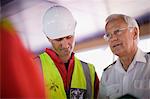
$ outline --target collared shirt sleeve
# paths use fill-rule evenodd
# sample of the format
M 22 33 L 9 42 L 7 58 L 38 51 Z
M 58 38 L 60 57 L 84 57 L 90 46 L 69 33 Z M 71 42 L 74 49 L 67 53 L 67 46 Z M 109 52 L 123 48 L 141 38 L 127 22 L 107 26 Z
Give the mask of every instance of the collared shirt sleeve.
M 98 98 L 101 99 L 107 99 L 108 98 L 107 95 L 106 85 L 105 78 L 106 74 L 105 76 L 105 70 L 102 75 L 100 83 L 99 90 Z

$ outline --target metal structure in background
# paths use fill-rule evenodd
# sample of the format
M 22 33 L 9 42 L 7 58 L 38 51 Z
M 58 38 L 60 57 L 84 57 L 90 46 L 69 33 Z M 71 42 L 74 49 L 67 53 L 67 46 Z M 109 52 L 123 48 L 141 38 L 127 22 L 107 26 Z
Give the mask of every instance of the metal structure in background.
M 45 47 L 50 47 L 50 45 L 43 32 L 42 27 L 42 18 L 45 11 L 50 7 L 54 5 L 59 4 L 65 6 L 69 9 L 70 9 L 73 14 L 73 15 L 77 21 L 76 38 L 76 42 L 75 51 L 79 51 L 96 48 L 106 44 L 107 43 L 103 40 L 104 30 L 105 19 L 109 14 L 116 13 L 121 13 L 126 14 L 133 17 L 137 19 L 137 20 L 140 25 L 140 31 L 141 31 L 140 35 L 142 39 L 150 38 L 150 11 L 149 13 L 150 5 L 149 7 L 150 1 L 148 0 L 117 0 L 2 0 L 1 4 L 2 8 L 1 7 L 2 13 L 1 13 L 3 17 L 7 17 L 12 20 L 12 21 L 16 27 L 16 28 L 20 34 L 19 35 L 22 40 L 27 48 L 30 49 L 36 53 L 39 53 L 44 50 Z

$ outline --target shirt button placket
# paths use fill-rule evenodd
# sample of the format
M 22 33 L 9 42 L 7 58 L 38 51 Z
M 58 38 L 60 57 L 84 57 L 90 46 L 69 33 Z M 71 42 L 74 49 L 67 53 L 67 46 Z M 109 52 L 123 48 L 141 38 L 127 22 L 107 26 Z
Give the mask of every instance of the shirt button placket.
M 126 72 L 123 78 L 123 94 L 127 94 L 128 90 L 128 82 L 129 84 L 128 78 L 128 74 Z

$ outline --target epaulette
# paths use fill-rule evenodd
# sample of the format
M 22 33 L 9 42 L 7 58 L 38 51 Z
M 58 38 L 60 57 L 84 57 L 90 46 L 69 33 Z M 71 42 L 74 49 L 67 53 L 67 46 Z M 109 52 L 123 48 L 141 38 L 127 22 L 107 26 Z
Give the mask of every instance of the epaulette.
M 109 68 L 114 64 L 117 62 L 115 60 L 114 62 L 105 68 L 104 71 L 105 71 Z

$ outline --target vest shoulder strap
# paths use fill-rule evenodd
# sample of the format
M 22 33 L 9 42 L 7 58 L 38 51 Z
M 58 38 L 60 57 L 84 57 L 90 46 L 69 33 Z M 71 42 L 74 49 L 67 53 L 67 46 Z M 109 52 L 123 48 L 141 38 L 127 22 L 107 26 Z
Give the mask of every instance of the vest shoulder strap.
M 86 80 L 87 93 L 87 97 L 92 97 L 92 85 L 90 71 L 88 65 L 88 64 L 82 61 L 81 62 L 85 76 Z
M 45 86 L 46 97 L 49 98 L 53 98 L 55 97 L 56 99 L 60 98 L 61 99 L 66 99 L 67 95 L 66 97 L 66 93 L 64 87 L 63 81 L 59 72 L 56 66 L 55 65 L 55 64 L 49 55 L 45 52 L 41 54 L 40 55 L 41 62 L 42 64 L 42 68 L 44 80 Z

